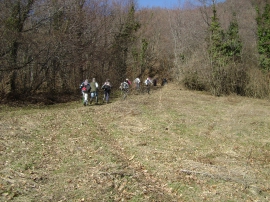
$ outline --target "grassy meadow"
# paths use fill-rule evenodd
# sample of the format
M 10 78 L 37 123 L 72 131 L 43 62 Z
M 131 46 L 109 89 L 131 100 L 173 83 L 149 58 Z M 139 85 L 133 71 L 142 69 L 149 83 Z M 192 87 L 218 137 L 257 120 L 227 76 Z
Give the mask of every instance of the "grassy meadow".
M 270 201 L 270 104 L 268 100 L 253 99 L 234 95 L 221 97 L 215 97 L 202 92 L 188 91 L 175 84 L 169 85 L 152 90 L 150 94 L 133 94 L 128 96 L 126 100 L 113 97 L 110 104 L 83 106 L 79 96 L 78 101 L 47 106 L 39 105 L 33 105 L 21 107 L 0 106 L 0 201 L 16 201 L 20 202 L 39 201 L 72 201 L 76 202 L 89 201 L 129 201 L 133 202 L 146 201 L 233 201 L 237 202 Z

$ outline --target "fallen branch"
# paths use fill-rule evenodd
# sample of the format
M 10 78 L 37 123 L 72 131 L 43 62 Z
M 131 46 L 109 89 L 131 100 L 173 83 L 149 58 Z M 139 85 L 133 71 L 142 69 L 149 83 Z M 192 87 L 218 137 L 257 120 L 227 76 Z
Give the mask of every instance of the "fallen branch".
M 180 172 L 185 173 L 189 175 L 193 174 L 198 175 L 207 176 L 208 177 L 215 178 L 214 175 L 207 173 L 193 171 L 187 170 L 180 170 Z

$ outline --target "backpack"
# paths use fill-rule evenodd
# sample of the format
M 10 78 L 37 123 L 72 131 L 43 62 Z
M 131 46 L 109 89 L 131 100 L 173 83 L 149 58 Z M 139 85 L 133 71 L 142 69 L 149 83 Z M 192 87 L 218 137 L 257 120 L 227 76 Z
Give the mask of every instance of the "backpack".
M 87 92 L 87 90 L 86 86 L 83 86 L 81 90 L 84 92 Z
M 107 85 L 104 85 L 102 89 L 105 89 L 103 90 L 107 91 L 111 90 L 111 86 Z
M 82 89 L 80 89 L 84 92 L 89 92 L 90 88 L 91 88 L 89 84 L 87 85 L 83 85 Z
M 121 88 L 122 90 L 130 88 L 129 87 L 129 86 L 127 82 L 123 82 L 122 84 L 121 82 Z

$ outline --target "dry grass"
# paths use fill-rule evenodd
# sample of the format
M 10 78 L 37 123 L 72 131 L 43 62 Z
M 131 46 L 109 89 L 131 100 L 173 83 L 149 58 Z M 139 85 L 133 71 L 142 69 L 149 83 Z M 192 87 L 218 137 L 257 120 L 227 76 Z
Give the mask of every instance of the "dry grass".
M 199 92 L 182 90 L 172 83 L 158 90 L 154 90 L 150 95 L 145 94 L 129 96 L 125 101 L 114 99 L 112 103 L 105 105 L 96 105 L 83 107 L 81 101 L 47 107 L 12 108 L 1 105 L 0 120 L 0 161 L 1 170 L 0 187 L 1 201 L 203 201 L 270 201 L 270 185 L 269 181 L 270 165 L 270 103 L 265 100 L 252 99 L 235 96 L 223 97 L 215 97 Z

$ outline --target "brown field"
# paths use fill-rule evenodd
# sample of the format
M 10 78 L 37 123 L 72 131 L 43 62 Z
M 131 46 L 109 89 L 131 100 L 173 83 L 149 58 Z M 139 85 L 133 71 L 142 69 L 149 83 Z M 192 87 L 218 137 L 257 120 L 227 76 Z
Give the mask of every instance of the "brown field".
M 111 103 L 99 105 L 83 106 L 81 101 L 67 103 L 48 106 L 9 107 L 5 105 L 0 106 L 0 201 L 17 201 L 21 202 L 38 201 L 72 201 L 76 202 L 87 201 L 224 201 L 270 201 L 270 101 L 235 96 L 221 97 L 213 97 L 202 92 L 188 91 L 174 84 L 170 84 L 164 87 L 153 90 L 151 94 L 129 95 L 125 101 L 113 98 Z

